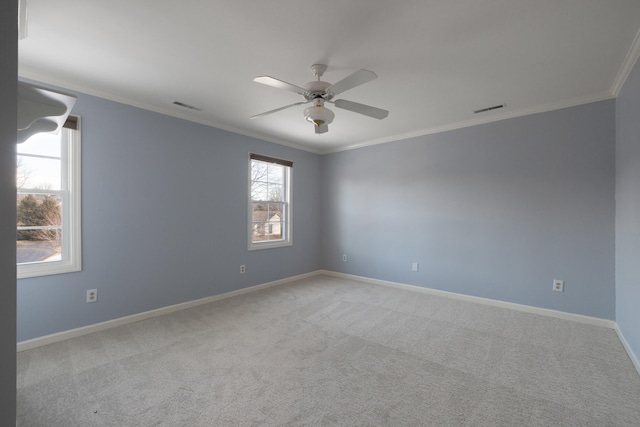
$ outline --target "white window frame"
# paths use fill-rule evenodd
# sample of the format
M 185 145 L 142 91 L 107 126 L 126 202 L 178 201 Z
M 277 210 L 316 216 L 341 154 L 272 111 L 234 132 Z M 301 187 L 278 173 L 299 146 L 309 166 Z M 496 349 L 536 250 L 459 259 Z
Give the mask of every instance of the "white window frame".
M 284 215 L 285 217 L 283 231 L 284 236 L 282 240 L 268 241 L 262 241 L 254 242 L 252 237 L 253 235 L 253 201 L 251 196 L 252 190 L 251 164 L 253 159 L 251 157 L 252 153 L 249 153 L 248 164 L 248 195 L 247 238 L 249 251 L 291 246 L 293 245 L 292 232 L 292 205 L 291 201 L 292 187 L 292 180 L 293 166 L 285 166 L 284 191 Z M 262 156 L 266 158 L 271 156 Z
M 81 232 L 81 119 L 77 117 L 77 129 L 69 129 L 64 127 L 60 130 L 61 134 L 61 159 L 62 187 L 60 192 L 56 192 L 62 194 L 62 246 L 61 261 L 44 261 L 17 264 L 17 279 L 81 271 L 82 267 Z M 23 192 L 32 194 L 39 192 L 27 189 Z

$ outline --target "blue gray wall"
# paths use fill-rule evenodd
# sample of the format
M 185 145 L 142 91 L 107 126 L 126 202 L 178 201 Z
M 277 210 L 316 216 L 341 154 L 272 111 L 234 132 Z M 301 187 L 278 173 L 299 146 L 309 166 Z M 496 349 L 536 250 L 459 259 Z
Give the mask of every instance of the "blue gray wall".
M 636 64 L 616 100 L 616 246 L 616 318 L 618 326 L 636 357 L 640 357 L 640 64 Z
M 82 117 L 82 160 L 83 272 L 18 280 L 18 337 L 19 341 L 192 300 L 317 270 L 320 266 L 319 237 L 319 192 L 320 156 L 86 95 L 81 94 L 72 112 Z M 247 252 L 247 215 L 248 155 L 250 151 L 293 160 L 293 247 Z M 98 288 L 98 303 L 85 303 L 86 289 Z M 246 274 L 239 275 L 240 264 L 246 264 Z
M 18 281 L 18 341 L 325 268 L 347 273 L 609 319 L 615 319 L 615 163 L 616 101 L 606 101 L 349 151 L 320 156 L 81 94 L 73 113 L 83 116 L 83 272 Z M 294 247 L 250 252 L 246 248 L 246 163 L 249 150 L 294 160 Z M 85 290 L 98 288 L 99 303 L 85 304 Z M 551 291 L 552 279 L 565 280 L 565 293 Z M 420 272 L 411 272 L 412 261 L 420 263 Z M 247 274 L 239 275 L 239 264 L 247 264 Z
M 0 106 L 0 426 L 15 426 L 16 390 L 16 311 L 15 264 L 15 156 L 17 131 L 16 127 L 17 119 L 16 105 L 17 99 L 17 1 L 5 1 L 0 3 L 0 91 L 2 102 Z
M 611 100 L 349 151 L 324 156 L 322 166 L 322 251 L 324 268 L 335 271 L 614 320 L 614 212 L 615 102 Z M 565 293 L 552 292 L 552 279 L 565 280 Z M 411 272 L 411 262 L 419 262 L 419 273 Z M 342 262 L 342 254 L 348 254 L 348 262 Z

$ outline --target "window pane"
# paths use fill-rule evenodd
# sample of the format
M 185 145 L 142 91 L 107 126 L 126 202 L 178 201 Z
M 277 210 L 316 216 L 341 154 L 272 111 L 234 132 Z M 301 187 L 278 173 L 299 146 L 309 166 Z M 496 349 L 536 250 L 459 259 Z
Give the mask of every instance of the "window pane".
M 19 227 L 30 226 L 61 226 L 61 221 L 62 203 L 60 195 L 24 194 L 17 194 L 17 224 Z
M 252 231 L 253 241 L 260 241 L 267 240 L 267 231 L 268 205 L 260 203 L 252 203 Z
M 55 157 L 61 157 L 61 131 L 58 135 L 46 133 L 42 133 L 36 134 L 23 143 L 17 145 L 17 154 L 34 154 Z
M 270 184 L 268 188 L 269 195 L 268 200 L 271 201 L 284 201 L 283 186 L 281 185 L 276 185 Z
M 253 203 L 252 216 L 252 236 L 253 241 L 282 240 L 283 220 L 283 204 L 279 204 L 271 203 L 267 204 L 261 203 Z
M 268 208 L 268 204 L 266 203 L 258 202 L 254 202 L 252 203 L 253 209 L 253 214 L 254 222 L 257 221 L 261 222 L 265 220 L 266 218 Z
M 284 208 L 284 204 L 278 203 L 270 203 L 268 211 L 269 211 L 268 216 L 269 233 L 268 234 L 269 240 L 281 240 L 283 237 L 283 227 L 284 213 L 283 215 Z
M 45 261 L 56 261 L 60 259 L 62 239 L 61 220 L 61 201 L 59 196 L 26 194 L 18 194 L 17 199 L 17 216 L 16 255 L 18 264 L 23 263 Z
M 61 160 L 57 159 L 49 159 L 18 155 L 17 158 L 17 185 L 19 189 L 34 189 L 57 190 L 61 190 Z
M 251 188 L 251 199 L 260 201 L 261 200 L 265 201 L 268 200 L 268 185 L 264 182 L 253 182 Z
M 17 240 L 16 253 L 16 260 L 17 264 L 37 262 L 46 262 L 59 261 L 61 258 L 61 239 L 45 241 L 39 240 Z
M 288 220 L 288 184 L 290 167 L 272 163 L 266 163 L 252 158 L 250 164 L 251 173 L 250 198 L 251 213 L 250 224 L 250 242 L 257 244 L 249 249 L 257 249 L 270 247 L 269 242 L 275 243 L 280 247 L 282 242 L 288 242 L 290 238 L 287 232 Z
M 271 218 L 274 214 L 278 216 L 277 220 L 282 220 L 283 218 L 284 203 L 270 203 L 268 204 L 269 214 Z
M 267 173 L 267 165 L 261 162 L 252 160 L 251 163 L 251 200 L 267 200 L 268 196 Z
M 268 164 L 268 180 L 270 184 L 277 184 L 281 185 L 283 183 L 284 171 L 284 167 L 280 165 Z
M 267 182 L 268 170 L 268 166 L 264 163 L 257 161 L 251 161 L 251 177 L 252 181 L 258 181 Z

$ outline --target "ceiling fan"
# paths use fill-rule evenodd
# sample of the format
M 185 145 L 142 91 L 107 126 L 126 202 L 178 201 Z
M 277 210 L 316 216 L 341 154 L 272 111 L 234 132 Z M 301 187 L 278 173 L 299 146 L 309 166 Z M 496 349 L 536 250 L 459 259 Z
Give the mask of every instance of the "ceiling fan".
M 323 105 L 327 102 L 337 107 L 378 119 L 384 119 L 390 113 L 386 110 L 342 99 L 333 100 L 336 95 L 375 79 L 377 75 L 371 71 L 363 69 L 358 70 L 334 84 L 319 80 L 328 67 L 323 64 L 314 64 L 310 68 L 317 80 L 307 83 L 303 88 L 269 76 L 258 76 L 253 81 L 265 85 L 294 92 L 303 96 L 305 100 L 256 115 L 252 116 L 251 119 L 264 116 L 296 106 L 313 103 L 313 106 L 304 109 L 304 116 L 306 120 L 314 124 L 315 133 L 320 134 L 328 132 L 328 125 L 333 121 L 335 114 Z

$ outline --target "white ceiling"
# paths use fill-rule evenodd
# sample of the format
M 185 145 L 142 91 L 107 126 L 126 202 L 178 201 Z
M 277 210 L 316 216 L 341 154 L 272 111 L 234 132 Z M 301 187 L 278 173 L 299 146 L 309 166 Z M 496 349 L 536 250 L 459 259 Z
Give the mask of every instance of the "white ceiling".
M 244 134 L 321 153 L 404 138 L 458 127 L 615 97 L 640 51 L 640 1 L 636 0 L 330 0 L 319 1 L 297 0 L 246 1 L 240 0 L 192 0 L 170 1 L 144 0 L 28 0 L 28 37 L 19 42 L 19 75 Z M 267 75 L 301 86 L 314 79 L 308 67 L 315 63 L 329 64 L 323 80 L 334 83 L 360 68 L 373 70 L 379 78 L 336 97 L 390 110 L 389 117 L 381 121 L 332 107 L 336 117 L 327 134 L 315 135 L 312 125 L 303 119 L 303 105 L 250 121 L 249 116 L 303 100 L 301 96 L 252 82 L 254 76 Z M 508 107 L 476 116 L 472 110 L 504 103 Z M 173 100 L 203 108 L 201 113 L 174 106 Z

